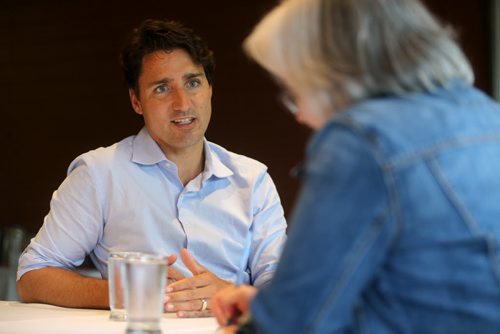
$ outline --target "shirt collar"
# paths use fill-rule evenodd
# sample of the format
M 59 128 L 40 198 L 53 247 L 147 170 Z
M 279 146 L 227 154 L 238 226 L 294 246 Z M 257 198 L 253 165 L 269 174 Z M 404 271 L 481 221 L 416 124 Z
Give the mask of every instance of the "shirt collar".
M 146 165 L 151 165 L 156 164 L 162 161 L 169 161 L 159 146 L 151 137 L 148 132 L 146 127 L 144 126 L 134 139 L 133 144 L 132 161 L 139 164 Z M 232 170 L 227 166 L 223 162 L 218 155 L 213 152 L 208 141 L 204 138 L 205 165 L 203 173 L 204 175 L 204 179 L 208 179 L 213 175 L 219 178 L 227 177 L 233 175 Z
M 204 142 L 205 162 L 205 167 L 203 172 L 204 176 L 204 179 L 207 179 L 213 175 L 219 178 L 224 178 L 233 175 L 233 173 L 231 169 L 225 165 L 218 155 L 214 153 L 210 146 L 209 142 L 205 138 Z
M 157 143 L 152 139 L 147 130 L 146 127 L 143 127 L 134 139 L 133 144 L 132 161 L 139 164 L 146 165 L 151 165 L 159 163 L 159 162 L 168 160 L 163 152 Z

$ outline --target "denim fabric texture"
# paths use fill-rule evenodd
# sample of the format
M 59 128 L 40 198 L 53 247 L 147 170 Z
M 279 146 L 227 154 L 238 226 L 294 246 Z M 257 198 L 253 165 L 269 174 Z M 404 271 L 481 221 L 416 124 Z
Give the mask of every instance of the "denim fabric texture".
M 400 97 L 381 97 L 356 104 L 331 119 L 311 140 L 302 170 L 302 189 L 290 223 L 288 240 L 273 280 L 259 291 L 251 306 L 253 320 L 260 333 L 500 333 L 500 106 L 481 92 L 458 81 L 449 86 L 432 92 Z

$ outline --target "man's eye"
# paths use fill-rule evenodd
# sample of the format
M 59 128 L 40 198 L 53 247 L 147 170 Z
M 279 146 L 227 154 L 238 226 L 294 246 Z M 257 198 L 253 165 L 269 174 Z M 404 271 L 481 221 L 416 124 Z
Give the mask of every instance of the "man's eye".
M 163 93 L 167 92 L 168 88 L 164 85 L 163 85 L 156 87 L 154 90 L 155 93 Z
M 187 82 L 188 89 L 189 88 L 196 88 L 200 86 L 201 84 L 200 80 L 196 79 L 195 80 L 191 80 Z

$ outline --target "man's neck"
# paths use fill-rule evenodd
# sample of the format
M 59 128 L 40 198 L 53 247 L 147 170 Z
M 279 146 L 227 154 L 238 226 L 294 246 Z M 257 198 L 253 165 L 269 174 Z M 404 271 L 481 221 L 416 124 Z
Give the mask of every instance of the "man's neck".
M 187 149 L 177 150 L 171 151 L 170 149 L 167 153 L 164 149 L 165 154 L 169 160 L 176 164 L 178 171 L 178 176 L 180 180 L 184 186 L 197 176 L 203 171 L 205 162 L 204 144 L 201 141 L 200 145 L 193 146 Z

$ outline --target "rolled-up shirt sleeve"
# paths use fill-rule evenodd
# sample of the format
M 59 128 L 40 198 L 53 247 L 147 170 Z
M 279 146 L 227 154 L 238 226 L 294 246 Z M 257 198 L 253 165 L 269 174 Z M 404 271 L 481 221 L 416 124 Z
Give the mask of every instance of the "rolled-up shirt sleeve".
M 259 177 L 255 186 L 254 196 L 254 218 L 252 226 L 252 240 L 251 251 L 249 261 L 252 277 L 252 284 L 258 287 L 262 286 L 270 281 L 276 269 L 286 238 L 286 222 L 284 216 L 284 212 L 275 186 L 269 174 L 266 172 Z
M 32 240 L 21 256 L 19 262 L 17 274 L 18 281 L 26 272 L 45 267 L 57 267 L 71 269 L 81 265 L 85 258 L 95 247 L 103 228 L 102 206 L 96 178 L 92 175 L 91 170 L 83 160 L 77 159 L 70 165 L 67 178 L 53 194 L 50 204 L 50 211 L 44 220 L 43 226 Z

